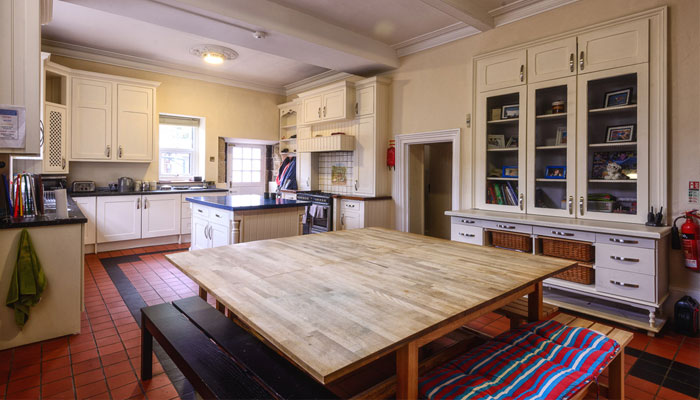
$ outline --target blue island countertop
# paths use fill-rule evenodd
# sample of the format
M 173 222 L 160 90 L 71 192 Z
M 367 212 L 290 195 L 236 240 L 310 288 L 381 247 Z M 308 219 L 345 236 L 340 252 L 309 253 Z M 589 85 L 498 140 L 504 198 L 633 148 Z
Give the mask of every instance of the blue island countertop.
M 310 206 L 312 202 L 281 199 L 267 199 L 259 195 L 228 195 L 226 196 L 188 197 L 186 199 L 187 201 L 198 204 L 230 211 L 240 211 L 266 209 Z

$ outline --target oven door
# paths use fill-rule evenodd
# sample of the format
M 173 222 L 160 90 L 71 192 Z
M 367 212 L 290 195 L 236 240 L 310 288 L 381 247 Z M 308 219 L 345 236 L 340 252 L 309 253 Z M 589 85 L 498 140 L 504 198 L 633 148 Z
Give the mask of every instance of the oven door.
M 331 225 L 332 217 L 331 206 L 327 204 L 316 204 L 316 207 L 311 207 L 309 213 L 309 217 L 306 222 L 311 221 L 310 233 L 320 233 L 327 232 L 331 231 Z

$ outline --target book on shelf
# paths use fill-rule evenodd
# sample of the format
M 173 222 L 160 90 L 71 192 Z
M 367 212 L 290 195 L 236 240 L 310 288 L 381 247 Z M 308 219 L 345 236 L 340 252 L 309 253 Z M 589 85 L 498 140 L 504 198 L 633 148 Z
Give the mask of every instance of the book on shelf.
M 508 205 L 517 205 L 518 203 L 517 195 L 512 184 L 509 182 L 504 183 L 489 183 L 487 187 L 487 201 L 489 204 Z

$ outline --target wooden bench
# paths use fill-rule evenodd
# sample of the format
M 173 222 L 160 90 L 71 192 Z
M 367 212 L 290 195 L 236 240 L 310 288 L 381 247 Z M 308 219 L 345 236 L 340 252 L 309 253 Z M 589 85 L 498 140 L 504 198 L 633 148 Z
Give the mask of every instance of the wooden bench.
M 528 301 L 526 297 L 523 297 L 495 311 L 497 313 L 506 316 L 510 321 L 510 328 L 513 329 L 517 328 L 522 322 L 528 319 Z M 549 317 L 558 311 L 558 307 L 547 303 L 543 303 L 542 313 L 543 319 L 549 319 Z
M 156 339 L 200 395 L 205 398 L 269 398 L 292 399 L 325 399 L 338 398 L 334 394 L 249 333 L 197 296 L 144 308 L 142 312 L 142 379 L 147 380 L 152 377 L 152 338 Z

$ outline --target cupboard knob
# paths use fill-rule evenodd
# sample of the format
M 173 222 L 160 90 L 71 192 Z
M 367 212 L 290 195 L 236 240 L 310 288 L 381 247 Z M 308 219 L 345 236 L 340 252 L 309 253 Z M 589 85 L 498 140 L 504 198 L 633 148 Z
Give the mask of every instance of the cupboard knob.
M 581 51 L 579 57 L 579 67 L 580 71 L 583 71 L 584 69 L 584 51 Z
M 573 213 L 573 205 L 574 201 L 573 196 L 569 196 L 568 202 L 568 206 L 569 214 L 572 215 Z
M 583 216 L 584 214 L 584 197 L 582 196 L 580 196 L 579 201 L 579 207 L 580 215 Z

